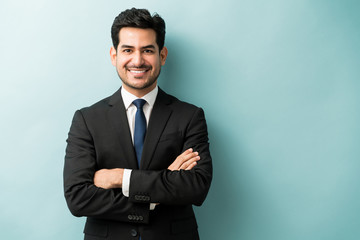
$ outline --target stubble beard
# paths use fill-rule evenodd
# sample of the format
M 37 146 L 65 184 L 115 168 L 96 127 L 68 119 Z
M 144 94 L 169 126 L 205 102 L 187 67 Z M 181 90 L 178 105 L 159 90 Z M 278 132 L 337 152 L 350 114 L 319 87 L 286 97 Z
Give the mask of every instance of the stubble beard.
M 140 86 L 137 86 L 133 84 L 132 84 L 128 81 L 122 77 L 121 76 L 117 70 L 118 75 L 122 82 L 124 84 L 128 87 L 137 90 L 142 90 L 148 88 L 154 84 L 157 80 L 160 74 L 161 70 L 161 68 L 160 67 L 158 74 L 153 77 L 151 77 L 150 76 L 149 81 L 145 82 L 146 83 Z M 140 77 L 139 79 L 141 79 Z

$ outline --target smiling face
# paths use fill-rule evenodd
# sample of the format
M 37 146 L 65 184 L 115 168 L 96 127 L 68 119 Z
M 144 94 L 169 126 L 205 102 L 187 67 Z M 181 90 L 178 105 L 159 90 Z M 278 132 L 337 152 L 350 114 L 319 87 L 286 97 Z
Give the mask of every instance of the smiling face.
M 161 66 L 165 64 L 167 54 L 167 50 L 165 46 L 160 52 L 156 40 L 156 32 L 152 29 L 145 29 L 129 27 L 123 27 L 119 33 L 119 44 L 117 48 L 111 47 L 110 54 L 112 63 L 116 68 L 117 72 L 123 83 L 123 87 L 128 91 L 138 97 L 142 97 L 155 88 L 159 74 L 160 74 Z

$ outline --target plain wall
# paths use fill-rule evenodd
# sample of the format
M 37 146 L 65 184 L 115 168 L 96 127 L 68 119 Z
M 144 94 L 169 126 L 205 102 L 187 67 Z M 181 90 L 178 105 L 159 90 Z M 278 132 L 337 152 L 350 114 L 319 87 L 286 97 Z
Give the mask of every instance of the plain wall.
M 1 165 L 0 184 L 0 239 L 37 240 L 41 239 L 64 240 L 82 239 L 84 219 L 72 216 L 68 210 L 63 196 L 62 175 L 65 141 L 75 110 L 92 104 L 116 91 L 121 83 L 110 61 L 109 50 L 111 45 L 110 28 L 114 17 L 126 8 L 135 7 L 147 8 L 152 12 L 158 12 L 167 22 L 166 44 L 169 50 L 168 60 L 162 71 L 159 83 L 160 87 L 181 99 L 203 107 L 207 118 L 214 168 L 213 184 L 204 205 L 196 210 L 200 234 L 203 240 L 237 239 L 242 240 L 360 240 L 360 191 L 359 187 L 360 153 L 360 66 L 360 5 L 358 1 L 284 0 L 262 1 L 250 0 L 196 1 L 147 1 L 23 0 L 2 0 L 0 4 L 0 102 L 1 119 L 0 130 Z

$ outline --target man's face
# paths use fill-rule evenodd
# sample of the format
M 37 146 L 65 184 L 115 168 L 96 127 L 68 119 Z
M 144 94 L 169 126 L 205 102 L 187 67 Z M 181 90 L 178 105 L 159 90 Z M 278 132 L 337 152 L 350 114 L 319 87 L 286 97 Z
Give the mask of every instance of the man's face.
M 112 63 L 116 68 L 117 72 L 123 83 L 123 87 L 131 93 L 139 97 L 141 97 L 155 88 L 158 76 L 160 75 L 161 66 L 165 64 L 167 54 L 167 50 L 165 46 L 159 53 L 159 48 L 156 42 L 156 34 L 154 30 L 150 29 L 144 29 L 128 27 L 123 27 L 119 33 L 119 44 L 116 50 L 112 46 L 110 53 Z

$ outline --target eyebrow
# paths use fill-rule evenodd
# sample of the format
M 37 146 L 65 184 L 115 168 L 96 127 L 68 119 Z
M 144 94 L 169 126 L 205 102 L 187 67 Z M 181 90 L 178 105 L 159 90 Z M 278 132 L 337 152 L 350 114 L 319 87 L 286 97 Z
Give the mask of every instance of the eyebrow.
M 143 49 L 147 49 L 152 48 L 150 49 L 155 49 L 155 46 L 153 45 L 148 45 L 140 48 Z M 122 50 L 124 48 L 136 48 L 134 46 L 128 45 L 121 45 Z

